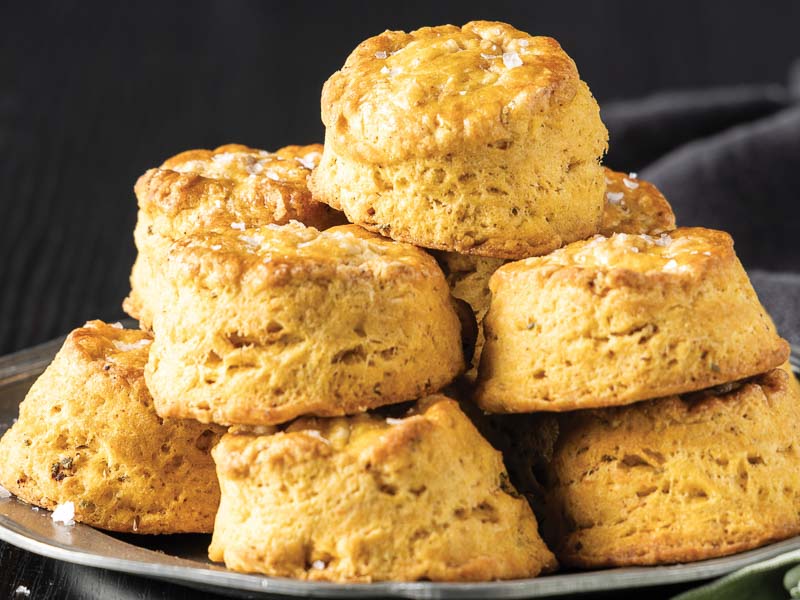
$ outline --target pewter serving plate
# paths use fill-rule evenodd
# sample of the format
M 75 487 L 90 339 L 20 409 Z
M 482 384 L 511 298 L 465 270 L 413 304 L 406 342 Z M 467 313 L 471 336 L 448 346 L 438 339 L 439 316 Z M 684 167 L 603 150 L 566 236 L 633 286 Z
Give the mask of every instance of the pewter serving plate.
M 34 553 L 69 562 L 165 580 L 237 597 L 260 597 L 264 595 L 289 597 L 368 598 L 388 597 L 403 598 L 530 598 L 615 590 L 710 579 L 800 547 L 800 536 L 751 551 L 728 557 L 672 566 L 629 568 L 549 575 L 533 579 L 483 583 L 433 583 L 429 582 L 353 584 L 318 583 L 235 573 L 206 560 L 206 550 L 211 536 L 199 535 L 145 536 L 108 534 L 84 525 L 64 526 L 53 522 L 48 511 L 36 509 L 12 497 L 0 500 L 0 539 Z M 50 362 L 63 341 L 57 340 L 0 359 L 0 434 L 9 427 L 18 414 L 18 406 L 31 384 Z M 794 371 L 800 373 L 800 350 L 794 347 L 791 360 Z

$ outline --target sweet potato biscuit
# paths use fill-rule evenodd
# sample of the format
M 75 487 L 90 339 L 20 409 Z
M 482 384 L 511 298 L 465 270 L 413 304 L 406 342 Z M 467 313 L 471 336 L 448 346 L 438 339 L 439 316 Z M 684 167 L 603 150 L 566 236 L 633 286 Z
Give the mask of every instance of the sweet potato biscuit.
M 531 477 L 541 483 L 535 494 L 545 500 L 538 511 L 542 533 L 564 565 L 589 568 L 687 562 L 736 553 L 800 534 L 800 396 L 782 369 L 776 369 L 752 379 L 701 392 L 638 403 L 631 406 L 575 412 L 542 419 L 537 415 L 515 416 L 516 437 L 536 439 L 517 447 L 545 448 L 528 456 Z
M 421 400 L 410 413 L 399 419 L 368 415 L 329 419 L 303 418 L 291 424 L 286 431 L 260 436 L 235 427 L 213 451 L 223 495 L 209 555 L 233 570 L 304 579 L 338 581 L 369 581 L 394 580 L 473 581 L 533 577 L 556 566 L 552 555 L 542 542 L 530 507 L 509 483 L 501 456 L 481 437 L 453 400 L 438 395 Z
M 326 127 L 325 147 L 320 164 L 308 181 L 316 197 L 345 212 L 349 220 L 386 236 L 429 248 L 501 258 L 519 258 L 546 253 L 566 243 L 593 235 L 599 231 L 603 202 L 604 179 L 599 160 L 606 148 L 607 132 L 599 117 L 599 109 L 586 84 L 580 79 L 574 63 L 553 38 L 530 36 L 504 23 L 477 21 L 462 26 L 426 27 L 410 33 L 390 30 L 361 43 L 322 88 L 322 119 Z
M 615 233 L 643 233 L 654 235 L 675 229 L 675 218 L 670 205 L 654 185 L 637 178 L 635 174 L 623 174 L 606 169 L 606 197 L 603 214 L 601 234 L 609 236 Z M 507 260 L 451 252 L 433 251 L 432 253 L 444 271 L 453 296 L 468 303 L 473 310 L 477 323 L 477 339 L 471 363 L 472 367 L 466 374 L 471 379 L 475 379 L 485 338 L 482 322 L 488 310 L 491 297 L 489 282 L 491 276 Z
M 664 196 L 653 184 L 638 178 L 635 173 L 625 174 L 605 168 L 606 195 L 600 234 L 608 237 L 616 233 L 645 234 L 656 235 L 675 229 L 675 216 L 670 205 Z
M 168 159 L 160 168 L 148 170 L 136 183 L 135 190 L 139 205 L 139 214 L 134 236 L 139 253 L 131 274 L 131 293 L 122 306 L 132 316 L 139 319 L 143 326 L 150 327 L 158 298 L 152 295 L 152 282 L 156 271 L 161 269 L 169 244 L 187 234 L 230 227 L 233 222 L 249 228 L 273 223 L 284 224 L 293 219 L 321 229 L 345 222 L 342 214 L 313 199 L 306 185 L 307 178 L 318 162 L 322 151 L 322 145 L 288 146 L 273 153 L 230 143 L 213 150 L 190 150 Z
M 482 408 L 490 412 L 560 411 L 616 405 L 701 389 L 765 372 L 787 360 L 790 346 L 777 334 L 735 254 L 729 234 L 702 228 L 682 228 L 660 236 L 617 234 L 570 245 L 547 256 L 511 263 L 497 270 L 490 281 L 492 304 L 484 321 L 486 340 L 480 364 L 477 399 Z
M 166 308 L 156 314 L 154 325 L 157 335 L 146 371 L 147 382 L 161 416 L 186 417 L 224 424 L 275 424 L 303 415 L 333 416 L 360 412 L 372 407 L 415 399 L 442 388 L 463 369 L 460 327 L 443 274 L 432 257 L 411 245 L 392 242 L 351 224 L 322 232 L 293 223 L 241 231 L 229 227 L 227 231 L 187 236 L 172 246 L 167 266 L 156 286 Z
M 51 364 L 31 388 L 20 408 L 19 419 L 0 441 L 0 484 L 25 501 L 51 510 L 68 500 L 75 504 L 75 520 L 108 530 L 151 534 L 211 531 L 219 501 L 219 488 L 209 450 L 225 431 L 221 428 L 188 421 L 158 418 L 142 375 L 152 338 L 145 332 L 123 329 L 94 320 L 72 332 Z

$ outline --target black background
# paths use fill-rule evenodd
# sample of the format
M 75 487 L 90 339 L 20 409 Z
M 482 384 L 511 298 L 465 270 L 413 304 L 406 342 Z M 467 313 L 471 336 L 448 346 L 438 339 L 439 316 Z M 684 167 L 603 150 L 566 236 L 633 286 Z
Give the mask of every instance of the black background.
M 576 61 L 599 101 L 611 112 L 615 100 L 638 97 L 654 91 L 757 82 L 785 82 L 792 60 L 799 54 L 800 3 L 785 0 L 771 3 L 670 1 L 666 2 L 492 2 L 357 2 L 337 3 L 245 1 L 4 3 L 0 16 L 0 269 L 0 355 L 62 334 L 90 318 L 118 318 L 134 253 L 131 234 L 135 220 L 134 180 L 147 168 L 186 148 L 214 146 L 233 141 L 267 149 L 322 140 L 319 106 L 320 87 L 358 42 L 387 28 L 401 29 L 481 18 L 505 20 L 528 32 L 555 36 Z M 614 164 L 614 149 L 608 159 L 617 169 L 640 168 L 618 143 L 625 164 Z M 616 132 L 610 123 L 612 149 Z

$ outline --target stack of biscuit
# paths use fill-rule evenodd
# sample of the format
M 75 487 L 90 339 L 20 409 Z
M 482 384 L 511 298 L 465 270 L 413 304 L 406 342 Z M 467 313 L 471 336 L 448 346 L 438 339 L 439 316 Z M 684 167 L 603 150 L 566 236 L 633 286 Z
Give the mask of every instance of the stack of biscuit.
M 124 306 L 145 331 L 127 331 L 95 321 L 76 331 L 25 399 L 19 420 L 0 441 L 0 483 L 24 500 L 47 508 L 73 501 L 76 520 L 109 529 L 147 533 L 213 531 L 209 557 L 237 571 L 314 580 L 345 581 L 406 580 L 477 581 L 534 577 L 563 565 L 586 567 L 677 562 L 727 554 L 800 533 L 797 431 L 800 392 L 783 367 L 789 352 L 758 300 L 725 232 L 676 227 L 670 204 L 652 184 L 601 166 L 608 139 L 597 104 L 568 56 L 552 38 L 531 36 L 503 23 L 480 22 L 402 32 L 387 31 L 360 44 L 322 89 L 325 146 L 291 146 L 271 153 L 238 145 L 184 152 L 142 175 L 135 187 L 140 212 L 134 237 L 139 251 Z

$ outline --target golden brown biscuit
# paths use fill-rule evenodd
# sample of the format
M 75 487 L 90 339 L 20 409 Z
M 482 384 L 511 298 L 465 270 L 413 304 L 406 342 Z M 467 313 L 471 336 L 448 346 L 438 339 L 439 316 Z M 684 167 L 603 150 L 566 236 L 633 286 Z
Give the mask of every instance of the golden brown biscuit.
M 143 371 L 152 338 L 146 332 L 124 329 L 98 321 L 91 321 L 71 333 L 49 367 L 34 384 L 20 407 L 19 419 L 0 441 L 0 484 L 25 501 L 52 510 L 56 505 L 72 501 L 75 506 L 75 520 L 108 530 L 151 534 L 211 531 L 219 501 L 219 488 L 209 450 L 224 433 L 224 429 L 195 422 L 158 418 L 144 382 Z
M 655 235 L 675 228 L 675 218 L 670 205 L 654 185 L 637 178 L 635 174 L 626 175 L 606 169 L 606 201 L 604 207 L 601 234 L 608 236 L 616 232 L 629 233 L 643 233 Z M 470 368 L 465 375 L 473 381 L 477 375 L 477 368 L 485 339 L 482 322 L 489 308 L 491 293 L 489 287 L 490 276 L 508 260 L 449 252 L 433 251 L 432 253 L 444 271 L 453 296 L 468 303 L 472 309 L 477 323 L 477 338 Z
M 638 179 L 635 173 L 627 174 L 616 172 L 604 167 L 606 187 L 605 203 L 600 234 L 606 236 L 621 233 L 657 235 L 675 229 L 675 216 L 669 203 L 656 186 L 644 180 Z
M 643 402 L 626 407 L 573 412 L 542 420 L 539 415 L 515 416 L 516 437 L 537 440 L 519 443 L 517 447 L 546 448 L 544 452 L 534 450 L 527 458 L 534 476 L 544 487 L 542 510 L 538 510 L 543 535 L 564 565 L 589 568 L 688 562 L 736 553 L 800 534 L 800 446 L 800 396 L 782 369 L 776 369 L 752 379 L 701 392 Z
M 519 258 L 546 253 L 568 242 L 588 237 L 599 230 L 605 186 L 599 160 L 606 148 L 607 132 L 599 117 L 599 108 L 572 61 L 553 38 L 530 36 L 504 23 L 477 21 L 461 26 L 426 27 L 413 32 L 388 31 L 361 43 L 322 88 L 322 119 L 326 127 L 325 147 L 320 164 L 308 181 L 316 197 L 345 212 L 350 221 L 394 239 L 436 249 L 501 258 Z
M 168 159 L 160 168 L 148 170 L 136 183 L 135 190 L 139 205 L 139 214 L 134 236 L 139 253 L 131 274 L 131 293 L 122 306 L 126 312 L 139 320 L 144 327 L 150 327 L 158 298 L 152 295 L 152 282 L 157 270 L 161 269 L 170 244 L 184 235 L 210 230 L 229 228 L 233 222 L 248 228 L 274 223 L 283 225 L 293 219 L 321 229 L 345 222 L 343 215 L 313 198 L 306 185 L 306 179 L 315 167 L 321 155 L 322 145 L 288 146 L 273 153 L 237 144 L 229 144 L 210 150 L 190 150 Z
M 460 327 L 443 274 L 432 257 L 415 247 L 387 240 L 351 224 L 322 232 L 295 222 L 285 226 L 270 226 L 244 231 L 233 230 L 188 236 L 173 245 L 165 270 L 154 285 L 165 309 L 156 314 L 154 325 L 157 335 L 146 371 L 147 382 L 161 416 L 188 417 L 225 424 L 276 424 L 306 414 L 331 416 L 361 412 L 368 408 L 415 399 L 442 388 L 463 369 Z
M 491 278 L 492 304 L 484 321 L 486 340 L 480 364 L 477 400 L 483 409 L 492 412 L 562 411 L 622 404 L 701 389 L 762 373 L 783 363 L 789 356 L 789 345 L 777 335 L 734 251 L 731 237 L 723 232 L 700 228 L 681 228 L 659 237 L 622 234 L 572 244 L 547 256 L 512 263 L 499 268 Z
M 223 495 L 208 556 L 234 570 L 305 579 L 337 581 L 370 581 L 391 580 L 476 581 L 532 577 L 556 567 L 553 557 L 539 537 L 536 521 L 526 501 L 510 486 L 501 455 L 483 439 L 453 401 L 441 395 L 423 399 L 405 418 L 395 419 L 366 414 L 347 418 L 297 420 L 284 432 L 260 436 L 235 427 L 213 451 Z

